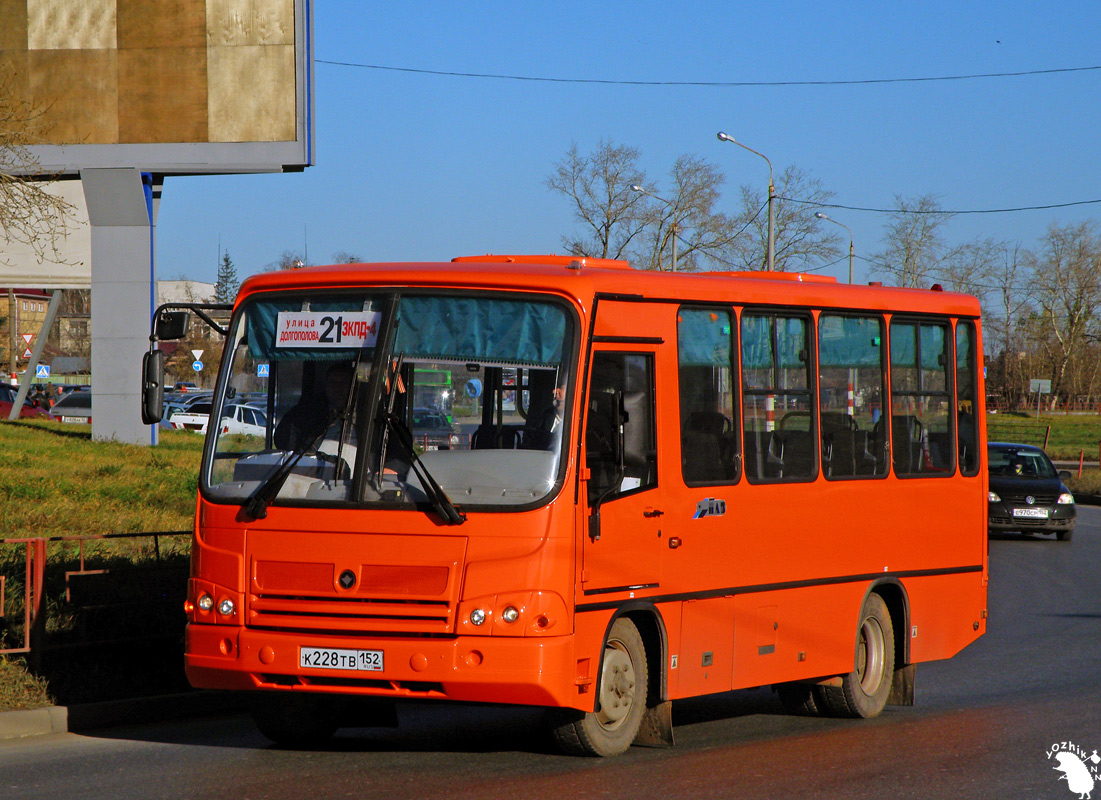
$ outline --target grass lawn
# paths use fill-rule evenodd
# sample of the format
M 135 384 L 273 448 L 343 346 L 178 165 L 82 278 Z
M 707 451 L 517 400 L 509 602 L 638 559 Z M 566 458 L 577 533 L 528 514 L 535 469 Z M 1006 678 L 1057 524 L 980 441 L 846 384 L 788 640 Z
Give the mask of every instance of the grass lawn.
M 188 432 L 162 431 L 160 445 L 155 448 L 108 442 L 92 442 L 89 430 L 47 421 L 0 421 L 0 539 L 190 530 L 195 506 L 202 437 Z M 156 548 L 152 539 L 119 538 L 86 542 L 84 549 L 85 567 L 91 569 L 148 562 L 186 562 L 190 543 L 187 537 L 161 537 Z M 22 645 L 25 546 L 0 543 L 0 572 L 5 578 L 4 607 L 0 612 L 0 641 L 8 648 Z M 47 634 L 60 634 L 73 624 L 65 604 L 66 571 L 79 568 L 79 545 L 75 542 L 49 543 L 46 574 Z M 57 699 L 44 679 L 29 673 L 21 657 L 0 655 L 0 710 L 40 707 Z M 89 689 L 77 687 L 77 695 L 86 695 Z

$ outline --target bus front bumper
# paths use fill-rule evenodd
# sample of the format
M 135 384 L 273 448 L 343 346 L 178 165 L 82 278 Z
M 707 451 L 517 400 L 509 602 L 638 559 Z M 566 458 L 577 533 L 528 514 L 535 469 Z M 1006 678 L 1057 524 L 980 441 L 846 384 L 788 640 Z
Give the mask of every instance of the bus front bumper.
M 450 638 L 344 637 L 247 630 L 230 626 L 189 623 L 186 634 L 185 671 L 193 687 L 224 690 L 302 691 L 402 698 L 427 698 L 591 709 L 593 704 L 588 659 L 577 660 L 572 636 L 540 637 L 461 637 Z M 381 669 L 357 669 L 345 667 L 361 650 L 370 654 L 381 650 Z M 303 649 L 332 652 L 313 653 L 312 661 L 338 664 L 334 667 L 303 667 Z M 375 667 L 378 656 L 365 659 Z

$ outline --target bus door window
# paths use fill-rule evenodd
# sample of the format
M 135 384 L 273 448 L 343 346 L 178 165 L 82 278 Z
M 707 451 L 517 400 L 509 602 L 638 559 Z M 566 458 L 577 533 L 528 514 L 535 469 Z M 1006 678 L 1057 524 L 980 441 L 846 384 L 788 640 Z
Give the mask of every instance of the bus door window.
M 751 483 L 766 480 L 803 480 L 814 476 L 816 465 L 814 441 L 815 437 L 810 374 L 810 346 L 808 318 L 801 316 L 746 311 L 742 316 L 741 331 L 743 397 L 744 469 Z
M 653 358 L 650 354 L 598 352 L 594 355 L 589 392 L 586 431 L 587 466 L 591 475 L 588 485 L 589 504 L 594 507 L 620 496 L 650 488 L 657 485 L 656 436 L 654 413 L 654 377 Z
M 979 473 L 979 462 L 977 445 L 978 439 L 977 379 L 976 338 L 974 322 L 960 320 L 956 327 L 956 373 L 959 463 L 962 474 L 972 476 Z
M 827 479 L 883 475 L 887 473 L 887 439 L 882 421 L 885 378 L 884 374 L 883 321 L 879 316 L 845 316 L 823 313 L 819 320 L 819 391 L 822 465 Z
M 733 315 L 729 309 L 682 308 L 678 315 L 678 357 L 682 475 L 687 485 L 732 483 L 739 477 L 739 468 L 734 400 L 734 367 L 732 360 Z
M 891 385 L 892 393 L 891 414 L 892 459 L 896 475 L 947 475 L 953 470 L 955 462 L 953 405 L 949 372 L 951 361 L 949 353 L 950 336 L 948 324 L 897 320 L 891 322 Z

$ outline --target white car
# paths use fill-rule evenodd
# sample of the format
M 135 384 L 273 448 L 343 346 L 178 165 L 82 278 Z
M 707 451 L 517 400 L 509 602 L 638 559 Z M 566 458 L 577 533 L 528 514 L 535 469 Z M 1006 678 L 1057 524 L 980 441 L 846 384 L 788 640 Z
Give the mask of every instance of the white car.
M 173 414 L 170 419 L 172 427 L 179 430 L 188 430 L 202 433 L 206 432 L 211 406 L 210 401 L 195 403 Z
M 221 434 L 237 434 L 264 437 L 266 432 L 267 420 L 265 410 L 257 406 L 244 404 L 230 404 L 223 409 L 219 425 Z

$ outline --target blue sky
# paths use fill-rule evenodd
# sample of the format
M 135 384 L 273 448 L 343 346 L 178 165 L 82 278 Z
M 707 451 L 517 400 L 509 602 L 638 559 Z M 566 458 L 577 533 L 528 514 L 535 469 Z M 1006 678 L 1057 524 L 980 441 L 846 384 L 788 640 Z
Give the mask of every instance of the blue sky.
M 728 177 L 722 210 L 737 211 L 742 183 L 768 184 L 764 161 L 714 138 L 720 129 L 771 158 L 777 173 L 793 163 L 819 179 L 841 205 L 889 209 L 897 196 L 937 195 L 946 210 L 980 210 L 1101 200 L 1097 131 L 1101 129 L 1101 69 L 1010 77 L 857 85 L 724 87 L 600 85 L 451 77 L 316 63 L 316 164 L 301 174 L 167 178 L 157 228 L 158 275 L 215 281 L 219 243 L 232 257 L 240 277 L 262 270 L 287 250 L 307 251 L 311 263 L 326 263 L 340 250 L 369 260 L 439 260 L 484 252 L 560 253 L 562 236 L 576 228 L 568 201 L 545 188 L 545 179 L 573 141 L 587 153 L 603 139 L 639 147 L 647 174 L 662 186 L 677 155 L 694 153 L 721 167 Z M 856 81 L 1101 67 L 1101 5 L 1094 0 L 1066 2 L 781 3 L 647 2 L 368 2 L 328 0 L 314 4 L 315 59 L 449 72 L 618 81 L 715 82 Z M 950 241 L 990 237 L 1036 249 L 1048 226 L 1101 218 L 1101 203 L 1060 209 L 957 216 L 944 230 Z M 827 213 L 854 229 L 858 279 L 867 278 L 861 258 L 883 249 L 884 214 L 836 209 Z M 848 267 L 845 259 L 822 272 L 842 278 Z

